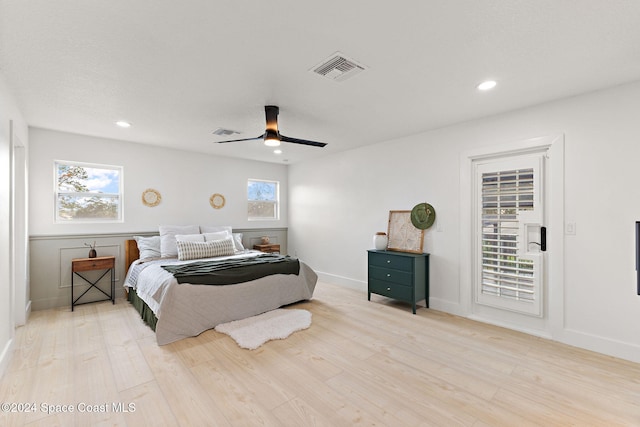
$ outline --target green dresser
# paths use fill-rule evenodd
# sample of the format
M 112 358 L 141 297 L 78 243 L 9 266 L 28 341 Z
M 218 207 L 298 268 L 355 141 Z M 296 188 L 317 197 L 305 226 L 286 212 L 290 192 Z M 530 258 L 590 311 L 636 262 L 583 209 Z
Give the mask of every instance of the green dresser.
M 368 301 L 372 293 L 407 302 L 412 304 L 413 314 L 416 314 L 416 303 L 425 299 L 425 305 L 428 309 L 429 297 L 429 254 L 419 254 L 379 250 L 368 250 Z

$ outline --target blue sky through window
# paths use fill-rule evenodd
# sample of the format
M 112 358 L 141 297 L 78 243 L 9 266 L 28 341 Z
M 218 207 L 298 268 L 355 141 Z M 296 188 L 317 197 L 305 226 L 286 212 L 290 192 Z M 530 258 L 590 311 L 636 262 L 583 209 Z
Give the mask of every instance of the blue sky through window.
M 120 194 L 120 169 L 114 169 L 97 168 L 79 165 L 75 166 L 69 164 L 59 163 L 57 166 L 57 172 L 59 188 L 62 191 L 74 191 L 73 187 L 67 183 L 63 184 L 60 180 L 61 175 L 67 172 L 67 168 L 71 166 L 82 169 L 86 172 L 87 178 L 82 178 L 76 174 L 70 180 L 82 185 L 87 188 L 88 192 L 95 193 L 116 194 Z
M 256 201 L 260 200 L 275 201 L 277 200 L 277 183 L 275 182 L 255 181 L 249 180 L 248 185 L 248 199 Z
M 91 168 L 85 168 L 89 178 L 84 182 L 91 192 L 110 193 L 119 193 L 120 183 L 119 181 L 120 177 L 118 171 L 114 170 Z

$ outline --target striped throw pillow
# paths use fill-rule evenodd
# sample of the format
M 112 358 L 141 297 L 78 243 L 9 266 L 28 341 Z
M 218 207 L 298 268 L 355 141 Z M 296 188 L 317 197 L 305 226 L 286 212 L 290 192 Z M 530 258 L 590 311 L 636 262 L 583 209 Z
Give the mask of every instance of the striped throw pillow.
M 221 256 L 234 254 L 234 244 L 231 236 L 221 240 L 216 240 L 205 242 L 183 241 L 177 241 L 178 259 L 181 260 L 188 260 Z

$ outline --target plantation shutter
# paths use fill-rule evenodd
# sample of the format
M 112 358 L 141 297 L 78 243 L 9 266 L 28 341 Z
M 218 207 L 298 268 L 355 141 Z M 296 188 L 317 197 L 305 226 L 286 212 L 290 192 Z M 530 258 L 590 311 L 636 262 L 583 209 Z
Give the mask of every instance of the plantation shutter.
M 533 210 L 534 189 L 533 174 L 533 169 L 502 171 L 482 174 L 482 280 L 481 293 L 510 299 L 532 301 L 534 297 L 533 268 L 533 261 L 519 258 L 517 253 L 518 249 L 519 225 L 518 212 Z
M 487 161 L 476 165 L 476 197 L 478 209 L 476 219 L 476 260 L 475 299 L 476 303 L 518 312 L 529 315 L 541 316 L 543 311 L 542 300 L 543 281 L 542 266 L 544 257 L 538 245 L 543 218 L 542 187 L 543 181 L 541 177 L 544 159 L 541 154 L 531 154 Z

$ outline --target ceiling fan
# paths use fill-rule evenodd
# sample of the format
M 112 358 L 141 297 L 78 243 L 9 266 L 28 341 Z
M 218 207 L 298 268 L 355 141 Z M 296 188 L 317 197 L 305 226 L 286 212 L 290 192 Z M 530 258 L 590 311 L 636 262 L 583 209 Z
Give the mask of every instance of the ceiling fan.
M 249 138 L 223 141 L 216 141 L 219 143 L 224 143 L 246 141 L 263 139 L 266 146 L 280 146 L 281 141 L 312 146 L 319 147 L 323 147 L 327 145 L 326 143 L 319 142 L 295 138 L 290 137 L 280 134 L 278 130 L 278 124 L 277 119 L 279 112 L 279 106 L 265 106 L 266 124 L 266 129 L 264 134 L 253 138 Z

